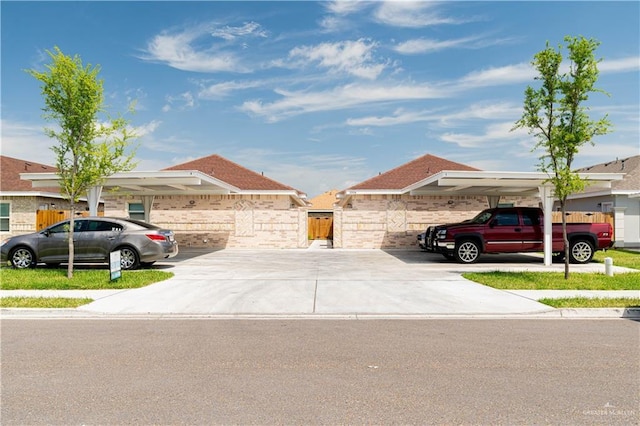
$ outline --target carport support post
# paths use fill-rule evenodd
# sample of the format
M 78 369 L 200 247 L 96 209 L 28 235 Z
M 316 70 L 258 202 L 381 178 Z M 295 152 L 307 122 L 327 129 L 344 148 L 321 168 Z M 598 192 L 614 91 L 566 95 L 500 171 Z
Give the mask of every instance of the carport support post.
M 542 202 L 544 217 L 543 221 L 544 243 L 544 265 L 549 267 L 552 263 L 552 212 L 554 201 L 552 193 L 552 187 L 547 185 L 539 186 L 539 191 Z
M 144 221 L 148 223 L 150 223 L 150 214 L 152 207 L 153 202 L 154 200 L 154 196 L 152 195 L 146 195 L 141 197 L 144 211 Z
M 98 216 L 98 209 L 101 192 L 103 187 L 98 185 L 90 188 L 87 192 L 87 199 L 89 206 L 89 212 L 90 216 Z

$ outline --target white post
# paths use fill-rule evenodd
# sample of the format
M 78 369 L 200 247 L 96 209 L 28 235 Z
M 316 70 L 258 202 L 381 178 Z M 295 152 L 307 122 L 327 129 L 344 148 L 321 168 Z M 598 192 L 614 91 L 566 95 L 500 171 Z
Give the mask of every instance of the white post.
M 544 237 L 544 265 L 549 267 L 552 263 L 552 215 L 554 199 L 552 195 L 552 187 L 547 185 L 538 187 L 542 201 L 544 217 L 543 229 Z
M 611 257 L 607 257 L 603 260 L 605 260 L 605 274 L 608 276 L 613 276 L 613 260 Z
M 144 221 L 148 223 L 150 223 L 150 215 L 154 199 L 154 195 L 146 195 L 141 197 L 144 211 Z
M 87 192 L 87 199 L 89 206 L 89 212 L 90 216 L 98 216 L 98 209 L 100 197 L 103 186 L 95 186 L 90 188 Z

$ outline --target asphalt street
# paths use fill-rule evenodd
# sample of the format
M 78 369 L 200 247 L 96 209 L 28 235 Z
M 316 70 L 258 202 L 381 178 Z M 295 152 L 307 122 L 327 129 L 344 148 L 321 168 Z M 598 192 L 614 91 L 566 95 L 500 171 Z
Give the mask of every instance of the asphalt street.
M 473 424 L 628 425 L 640 423 L 639 354 L 639 322 L 621 319 L 597 320 L 536 319 L 468 320 L 315 320 L 210 320 L 206 319 L 120 320 L 97 319 L 37 320 L 14 319 L 2 322 L 2 425 L 41 425 L 104 424 L 112 425 L 323 424 Z

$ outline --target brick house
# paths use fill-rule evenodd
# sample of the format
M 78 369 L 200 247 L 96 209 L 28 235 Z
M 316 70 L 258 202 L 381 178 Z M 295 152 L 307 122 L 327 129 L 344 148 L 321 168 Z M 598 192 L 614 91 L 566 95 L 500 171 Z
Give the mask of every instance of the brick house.
M 34 232 L 38 229 L 38 212 L 45 210 L 69 210 L 70 206 L 67 200 L 61 194 L 58 186 L 39 188 L 33 188 L 31 182 L 21 179 L 20 173 L 56 173 L 55 167 L 2 155 L 0 159 L 0 238 Z M 86 202 L 81 200 L 78 204 L 79 210 L 85 210 Z
M 119 188 L 117 192 L 102 193 L 105 203 L 105 215 L 123 217 L 144 217 L 146 203 L 149 222 L 173 229 L 180 245 L 184 247 L 215 248 L 294 248 L 307 247 L 307 218 L 305 194 L 292 187 L 280 183 L 228 160 L 218 155 L 211 155 L 154 172 L 159 177 L 180 173 L 197 176 L 198 185 L 190 185 L 170 180 L 163 185 L 140 182 L 136 185 L 120 184 L 117 175 L 106 184 Z M 122 176 L 123 182 L 130 176 L 136 176 L 134 172 Z
M 481 172 L 475 168 L 428 154 L 339 192 L 337 205 L 334 210 L 333 247 L 340 248 L 372 249 L 377 248 L 390 249 L 411 248 L 416 246 L 416 237 L 430 225 L 464 220 L 472 217 L 483 209 L 488 208 L 491 201 L 487 196 L 467 193 L 461 187 L 446 191 L 438 191 L 437 195 L 421 195 L 416 189 L 420 187 L 420 183 L 443 171 L 462 171 Z M 539 198 L 527 196 L 496 196 L 493 201 L 508 205 L 539 206 Z

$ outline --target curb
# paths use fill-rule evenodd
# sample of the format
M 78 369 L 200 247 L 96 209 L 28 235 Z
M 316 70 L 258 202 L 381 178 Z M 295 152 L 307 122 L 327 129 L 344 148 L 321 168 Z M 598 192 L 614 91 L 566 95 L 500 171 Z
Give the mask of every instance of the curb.
M 382 314 L 353 313 L 341 314 L 181 314 L 177 313 L 165 314 L 156 313 L 134 314 L 114 314 L 84 311 L 77 309 L 0 308 L 0 315 L 3 320 L 20 319 L 36 319 L 40 320 L 49 319 L 118 320 L 260 320 L 406 320 L 471 319 L 479 320 L 486 319 L 615 319 L 640 320 L 640 308 L 601 308 L 559 309 L 541 312 L 513 314 Z

